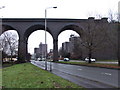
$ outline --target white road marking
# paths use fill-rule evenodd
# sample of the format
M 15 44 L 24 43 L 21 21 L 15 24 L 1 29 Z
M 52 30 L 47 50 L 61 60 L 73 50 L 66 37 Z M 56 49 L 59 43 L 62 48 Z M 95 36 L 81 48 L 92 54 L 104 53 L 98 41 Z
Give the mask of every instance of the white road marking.
M 104 73 L 107 75 L 113 75 L 110 73 Z
M 109 75 L 109 76 L 113 74 L 109 73 L 100 73 L 102 74 Z
M 77 70 L 81 70 L 83 69 L 79 69 Z

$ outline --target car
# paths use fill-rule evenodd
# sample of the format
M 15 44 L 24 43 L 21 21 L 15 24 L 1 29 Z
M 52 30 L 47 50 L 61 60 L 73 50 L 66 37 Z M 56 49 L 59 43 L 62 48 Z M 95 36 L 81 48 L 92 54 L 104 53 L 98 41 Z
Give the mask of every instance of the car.
M 42 59 L 41 58 L 37 58 L 38 61 L 42 61 Z
M 69 61 L 69 58 L 64 58 L 64 61 Z
M 92 58 L 91 59 L 90 58 L 91 62 L 95 62 L 97 60 Z M 88 56 L 86 59 L 85 57 L 85 61 L 88 62 L 89 60 Z
M 42 57 L 42 61 L 45 61 L 47 59 L 43 58 Z

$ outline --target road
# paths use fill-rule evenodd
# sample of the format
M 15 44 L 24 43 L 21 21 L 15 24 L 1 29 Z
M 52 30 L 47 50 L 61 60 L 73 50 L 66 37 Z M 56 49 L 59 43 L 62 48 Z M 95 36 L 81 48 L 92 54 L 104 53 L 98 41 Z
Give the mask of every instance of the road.
M 61 77 L 66 79 L 77 84 L 86 88 L 111 88 L 120 86 L 118 84 L 118 72 L 120 72 L 120 70 L 111 69 L 92 67 L 83 66 L 71 65 L 67 64 L 53 63 L 52 61 L 51 65 L 52 63 L 52 73 L 57 74 L 55 75 L 61 76 Z M 31 61 L 31 63 L 43 69 L 45 69 L 45 62 L 43 61 Z M 50 62 L 46 63 L 48 64 L 48 71 L 50 68 Z

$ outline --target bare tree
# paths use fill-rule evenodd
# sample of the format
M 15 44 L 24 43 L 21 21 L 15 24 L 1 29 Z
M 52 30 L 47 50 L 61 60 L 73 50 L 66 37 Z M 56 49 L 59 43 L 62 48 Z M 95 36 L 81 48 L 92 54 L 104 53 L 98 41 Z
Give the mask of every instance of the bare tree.
M 11 60 L 10 58 L 11 61 L 13 56 L 16 52 L 18 47 L 18 44 L 17 35 L 14 34 L 10 32 L 5 32 L 5 34 L 4 32 L 2 36 L 1 34 L 0 40 L 1 44 L 0 45 L 1 50 L 5 53 L 11 56 Z
M 85 31 L 85 35 L 84 36 L 86 37 L 83 38 L 81 43 L 83 47 L 85 47 L 88 51 L 89 62 L 87 63 L 91 63 L 91 60 L 93 52 L 100 50 L 98 49 L 104 48 L 101 44 L 103 43 L 106 37 L 106 33 L 104 29 L 104 26 L 100 25 L 101 24 L 97 25 L 96 23 L 92 22 L 88 22 L 87 27 L 87 29 Z
M 108 40 L 106 40 L 109 45 L 109 47 L 110 45 L 112 50 L 113 48 L 113 53 L 117 54 L 116 55 L 116 59 L 118 57 L 119 65 L 120 67 L 120 63 L 119 56 L 120 58 L 119 54 L 120 50 L 119 52 L 119 44 L 118 46 L 119 42 L 119 38 L 118 40 L 119 36 L 120 33 L 118 32 L 120 31 L 119 28 L 120 17 L 120 13 L 118 12 L 119 13 L 112 12 L 114 11 L 110 9 L 108 12 L 108 16 L 109 26 L 109 30 L 107 30 L 106 38 L 107 37 L 106 39 Z M 100 14 L 99 16 L 101 16 Z
M 5 41 L 5 37 L 2 36 L 4 35 L 0 36 L 0 50 L 2 53 L 2 61 L 3 63 L 3 58 L 7 58 L 8 54 L 7 56 L 7 48 L 8 50 L 6 39 Z
M 110 9 L 108 12 L 108 18 L 109 22 L 118 22 L 120 17 L 119 18 L 119 14 L 114 12 Z

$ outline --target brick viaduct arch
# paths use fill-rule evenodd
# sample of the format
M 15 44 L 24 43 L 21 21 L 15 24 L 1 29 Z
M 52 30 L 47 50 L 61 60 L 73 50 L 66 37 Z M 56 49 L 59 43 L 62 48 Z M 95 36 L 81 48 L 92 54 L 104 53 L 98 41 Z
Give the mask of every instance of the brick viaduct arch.
M 27 42 L 29 35 L 33 32 L 37 30 L 42 30 L 46 29 L 44 28 L 45 24 L 44 26 L 44 21 L 45 19 L 29 18 L 3 18 L 2 27 L 2 32 L 3 32 L 7 30 L 16 30 L 18 32 L 19 38 L 18 55 L 18 59 L 20 62 L 24 62 L 26 60 L 27 48 Z M 97 20 L 94 20 L 94 18 L 89 18 L 87 19 L 48 19 L 47 22 L 47 31 L 52 35 L 53 39 L 53 60 L 56 61 L 58 60 L 58 37 L 61 32 L 65 30 L 72 30 L 77 32 L 81 37 L 81 38 L 84 37 L 84 31 L 85 31 L 87 27 L 86 28 L 86 23 L 95 23 L 93 22 Z M 100 22 L 101 21 L 105 26 L 105 22 L 107 25 L 107 19 L 105 18 L 97 21 Z

